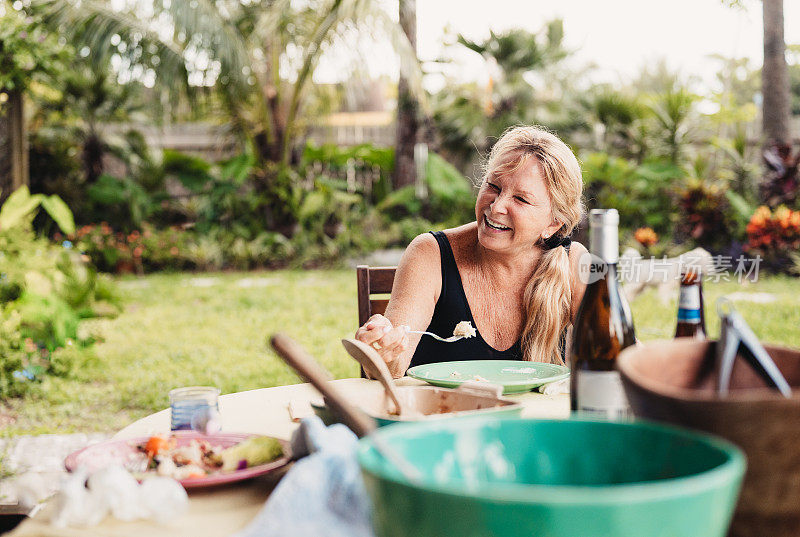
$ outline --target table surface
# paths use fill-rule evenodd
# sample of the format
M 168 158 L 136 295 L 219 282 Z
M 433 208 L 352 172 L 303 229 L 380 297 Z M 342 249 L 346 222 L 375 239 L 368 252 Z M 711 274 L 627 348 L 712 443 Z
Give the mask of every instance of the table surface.
M 125 537 L 190 535 L 194 537 L 229 535 L 245 527 L 255 516 L 286 469 L 279 472 L 248 481 L 210 489 L 189 492 L 189 512 L 169 525 L 159 525 L 149 521 L 123 522 L 108 516 L 100 525 L 88 528 L 54 528 L 46 521 L 49 504 L 34 518 L 27 520 L 11 533 L 9 537 Z M 300 418 L 313 414 L 309 402 L 323 399 L 309 383 L 286 386 L 260 389 L 219 396 L 219 402 L 223 431 L 260 434 L 288 440 L 299 424 L 291 417 Z M 569 417 L 569 398 L 567 394 L 543 395 L 533 391 L 527 393 L 504 396 L 523 404 L 522 417 L 560 419 Z M 118 432 L 114 438 L 125 439 L 170 431 L 169 409 L 166 409 L 137 421 Z M 334 380 L 334 385 L 349 399 L 356 403 L 362 398 L 381 393 L 383 389 L 379 382 L 357 378 Z M 405 377 L 394 382 L 400 386 L 426 385 L 421 381 Z

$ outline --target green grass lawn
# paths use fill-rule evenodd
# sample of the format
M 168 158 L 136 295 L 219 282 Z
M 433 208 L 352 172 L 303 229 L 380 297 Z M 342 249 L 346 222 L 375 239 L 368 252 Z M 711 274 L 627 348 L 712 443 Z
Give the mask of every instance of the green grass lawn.
M 174 387 L 190 385 L 215 385 L 225 393 L 299 382 L 297 378 L 267 346 L 268 335 L 281 331 L 295 338 L 337 377 L 358 376 L 357 364 L 345 354 L 339 339 L 353 334 L 357 323 L 355 270 L 206 274 L 164 274 L 118 280 L 126 309 L 114 320 L 85 320 L 82 331 L 99 339 L 91 348 L 59 351 L 77 354 L 80 365 L 70 378 L 49 378 L 24 399 L 13 401 L 2 410 L 7 422 L 2 434 L 92 431 L 112 432 L 141 417 L 168 406 L 167 392 Z M 773 294 L 777 300 L 764 304 L 738 300 L 737 306 L 761 339 L 800 348 L 800 280 L 774 277 L 746 285 L 733 282 L 705 285 L 707 323 L 712 338 L 718 334 L 718 321 L 713 305 L 718 296 L 735 292 Z M 654 290 L 649 290 L 632 303 L 638 335 L 643 341 L 673 335 L 677 297 L 663 305 Z

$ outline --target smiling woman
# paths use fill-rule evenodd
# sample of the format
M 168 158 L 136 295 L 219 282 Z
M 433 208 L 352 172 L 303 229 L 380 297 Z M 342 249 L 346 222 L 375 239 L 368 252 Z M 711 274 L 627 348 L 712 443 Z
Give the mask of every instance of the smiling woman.
M 581 173 L 579 164 L 569 148 L 553 134 L 539 127 L 519 126 L 508 129 L 494 146 L 487 161 L 475 208 L 476 221 L 453 229 L 420 235 L 411 242 L 398 267 L 391 297 L 385 315 L 375 315 L 356 332 L 357 338 L 376 347 L 394 375 L 402 376 L 410 365 L 468 359 L 509 359 L 559 363 L 564 362 L 565 330 L 572 320 L 585 288 L 577 276 L 577 259 L 587 250 L 580 244 L 571 244 L 569 236 L 583 215 Z M 460 321 L 470 321 L 477 329 L 476 337 L 452 343 L 444 343 L 410 334 L 408 330 L 423 330 L 444 336 Z

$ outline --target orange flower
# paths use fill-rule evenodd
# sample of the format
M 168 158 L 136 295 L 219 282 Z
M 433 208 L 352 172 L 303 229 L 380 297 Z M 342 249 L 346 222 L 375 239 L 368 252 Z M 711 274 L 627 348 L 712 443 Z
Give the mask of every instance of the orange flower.
M 654 231 L 652 228 L 646 227 L 637 229 L 634 233 L 634 239 L 638 242 L 645 247 L 649 247 L 657 243 L 658 239 L 658 235 Z
M 760 206 L 754 213 L 750 220 L 750 224 L 757 227 L 764 227 L 767 222 L 771 220 L 772 215 L 768 207 L 764 206 Z

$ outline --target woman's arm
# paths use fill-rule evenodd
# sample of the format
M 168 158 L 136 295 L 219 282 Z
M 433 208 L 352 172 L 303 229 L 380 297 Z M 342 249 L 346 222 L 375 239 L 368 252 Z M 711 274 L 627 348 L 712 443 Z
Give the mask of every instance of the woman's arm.
M 441 291 L 441 262 L 438 244 L 432 234 L 426 233 L 415 238 L 406 249 L 396 271 L 390 299 L 385 315 L 373 315 L 355 334 L 356 339 L 375 346 L 386 363 L 394 378 L 403 377 L 408 367 L 419 340 L 419 335 L 408 335 L 408 329 L 423 330 L 430 324 L 435 306 Z

